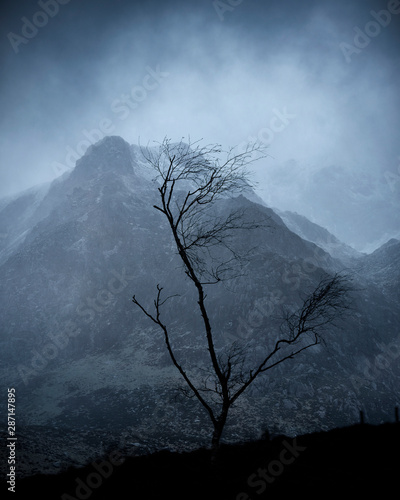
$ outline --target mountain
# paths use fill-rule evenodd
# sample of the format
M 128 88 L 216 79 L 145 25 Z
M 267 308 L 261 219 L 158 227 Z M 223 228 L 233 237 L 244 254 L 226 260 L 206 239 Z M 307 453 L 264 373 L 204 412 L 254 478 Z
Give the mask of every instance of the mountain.
M 342 241 L 363 252 L 371 248 L 375 249 L 383 243 L 382 234 L 387 234 L 386 240 L 392 237 L 398 238 L 400 225 L 400 200 L 397 183 L 391 182 L 386 172 L 368 169 L 361 163 L 350 167 L 334 164 L 322 168 L 319 163 L 313 164 L 291 160 L 286 162 L 271 164 L 262 172 L 263 180 L 268 187 L 263 197 L 269 206 L 276 206 L 285 211 L 298 212 L 334 233 Z
M 378 287 L 383 294 L 397 306 L 400 302 L 400 241 L 396 239 L 391 239 L 372 253 L 364 257 L 360 262 L 358 270 L 361 275 L 365 276 Z
M 163 321 L 169 325 L 176 352 L 184 366 L 196 365 L 200 374 L 205 368 L 205 349 L 194 289 L 184 273 L 163 216 L 153 206 L 158 200 L 157 182 L 145 163 L 139 147 L 130 145 L 119 137 L 107 137 L 89 148 L 73 169 L 49 185 L 42 186 L 0 203 L 0 232 L 8 237 L 1 239 L 0 288 L 1 309 L 0 376 L 2 387 L 16 387 L 20 435 L 36 445 L 19 455 L 21 474 L 30 474 L 38 469 L 50 472 L 66 466 L 83 464 L 122 438 L 144 451 L 163 447 L 188 448 L 209 443 L 210 422 L 196 402 L 181 395 L 182 382 L 167 353 L 162 333 L 131 301 L 133 295 L 151 309 L 159 283 L 166 297 L 171 296 L 162 309 Z M 246 191 L 243 195 L 222 199 L 214 207 L 219 216 L 242 209 L 248 220 L 266 222 L 257 228 L 237 231 L 230 242 L 239 253 L 251 252 L 243 273 L 231 281 L 207 288 L 207 302 L 218 347 L 237 342 L 248 347 L 250 361 L 257 360 L 278 337 L 284 313 L 300 306 L 305 293 L 314 289 L 322 276 L 347 269 L 355 276 L 351 299 L 352 314 L 338 319 L 338 328 L 326 332 L 327 347 L 321 345 L 269 372 L 237 402 L 226 428 L 226 441 L 255 437 L 267 427 L 271 433 L 301 433 L 353 424 L 362 407 L 371 422 L 390 420 L 398 397 L 399 368 L 394 347 L 398 339 L 399 305 L 392 298 L 399 284 L 397 243 L 390 242 L 372 255 L 359 255 L 301 216 L 277 213 Z M 390 278 L 391 294 L 383 285 Z
M 304 216 L 295 212 L 285 211 L 281 211 L 275 208 L 275 211 L 282 219 L 290 230 L 302 237 L 304 239 L 314 243 L 326 251 L 333 257 L 340 260 L 342 262 L 350 265 L 354 264 L 354 260 L 364 255 L 342 242 L 327 230 L 319 225 L 312 222 Z
M 17 248 L 27 234 L 36 222 L 34 215 L 35 209 L 39 206 L 47 192 L 50 184 L 42 184 L 44 185 L 32 188 L 16 196 L 5 198 L 0 201 L 0 263 L 4 262 Z

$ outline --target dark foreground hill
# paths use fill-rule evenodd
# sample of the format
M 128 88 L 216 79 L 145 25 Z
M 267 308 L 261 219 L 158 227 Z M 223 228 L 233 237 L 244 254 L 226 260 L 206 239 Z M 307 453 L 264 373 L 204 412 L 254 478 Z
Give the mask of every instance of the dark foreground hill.
M 110 450 L 107 456 L 95 461 L 81 469 L 71 469 L 59 475 L 43 475 L 17 480 L 16 492 L 11 498 L 29 498 L 73 500 L 95 499 L 197 499 L 240 500 L 282 498 L 304 494 L 309 498 L 322 498 L 329 494 L 361 495 L 373 490 L 379 492 L 381 498 L 387 498 L 398 485 L 400 430 L 400 424 L 394 423 L 375 426 L 365 424 L 294 437 L 283 436 L 235 445 L 224 445 L 213 459 L 211 450 L 201 449 L 188 453 L 173 453 L 165 450 L 144 456 L 125 458 L 116 450 Z M 7 485 L 1 482 L 2 499 Z

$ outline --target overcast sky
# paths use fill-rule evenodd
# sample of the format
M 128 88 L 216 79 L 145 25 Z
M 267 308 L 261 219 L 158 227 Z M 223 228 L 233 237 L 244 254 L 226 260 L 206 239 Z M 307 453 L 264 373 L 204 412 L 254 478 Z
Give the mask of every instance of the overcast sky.
M 61 0 L 28 1 L 2 0 L 0 18 L 1 92 L 0 153 L 0 197 L 54 178 L 72 165 L 88 144 L 107 134 L 120 135 L 130 143 L 160 141 L 166 136 L 174 140 L 188 136 L 229 147 L 257 138 L 268 144 L 271 157 L 256 167 L 256 177 L 260 182 L 260 193 L 268 200 L 268 173 L 292 160 L 310 169 L 339 165 L 353 172 L 367 172 L 396 181 L 400 168 L 400 55 L 400 1 L 305 0 L 244 0 L 198 1 Z

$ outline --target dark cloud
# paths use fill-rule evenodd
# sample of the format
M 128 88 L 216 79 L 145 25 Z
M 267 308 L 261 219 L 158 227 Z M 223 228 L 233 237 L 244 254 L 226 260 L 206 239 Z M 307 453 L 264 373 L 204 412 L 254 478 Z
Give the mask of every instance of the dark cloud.
M 1 152 L 1 196 L 56 177 L 72 156 L 67 152 L 83 150 L 88 137 L 96 138 L 97 131 L 110 130 L 131 142 L 160 140 L 166 135 L 176 139 L 188 135 L 229 146 L 257 137 L 270 141 L 271 163 L 258 166 L 256 173 L 262 195 L 268 195 L 269 169 L 292 159 L 311 169 L 336 164 L 355 172 L 396 172 L 398 155 L 400 58 L 399 53 L 400 14 L 392 14 L 389 23 L 381 11 L 397 5 L 396 1 L 267 1 L 249 0 L 136 2 L 119 0 L 71 1 L 58 6 L 58 12 L 25 43 L 10 42 L 10 33 L 20 36 L 24 19 L 40 21 L 43 3 L 54 10 L 54 1 L 2 1 L 0 27 L 0 54 L 2 59 L 0 144 Z M 363 49 L 355 46 L 356 28 L 372 33 Z M 386 26 L 377 25 L 372 9 Z M 372 37 L 376 25 L 380 31 Z

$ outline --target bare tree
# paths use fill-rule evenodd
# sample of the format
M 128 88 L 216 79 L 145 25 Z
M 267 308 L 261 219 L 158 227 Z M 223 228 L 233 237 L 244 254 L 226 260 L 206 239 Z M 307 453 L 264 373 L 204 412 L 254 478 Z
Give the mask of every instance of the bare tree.
M 197 303 L 202 320 L 210 364 L 210 372 L 199 382 L 179 360 L 171 344 L 170 331 L 161 318 L 161 308 L 170 297 L 163 298 L 163 288 L 158 284 L 153 312 L 148 311 L 134 296 L 132 300 L 146 316 L 161 328 L 170 358 L 186 383 L 188 395 L 196 397 L 207 412 L 213 424 L 212 447 L 217 448 L 229 413 L 233 404 L 261 374 L 321 342 L 321 332 L 333 322 L 339 311 L 347 307 L 345 298 L 348 290 L 346 278 L 339 275 L 324 278 L 311 295 L 307 297 L 299 311 L 287 314 L 279 340 L 251 370 L 246 362 L 246 347 L 234 341 L 222 353 L 218 352 L 207 306 L 205 289 L 235 275 L 235 263 L 240 259 L 231 240 L 234 230 L 258 228 L 263 221 L 249 221 L 241 209 L 226 216 L 214 214 L 215 203 L 222 198 L 234 195 L 250 187 L 248 165 L 265 154 L 263 148 L 256 144 L 249 144 L 245 150 L 237 153 L 231 148 L 221 161 L 222 147 L 213 145 L 202 147 L 197 143 L 183 143 L 173 144 L 165 138 L 157 150 L 146 148 L 143 153 L 150 166 L 155 170 L 161 204 L 153 206 L 166 218 L 185 272 L 196 290 Z M 222 258 L 217 258 L 222 247 L 225 251 Z

